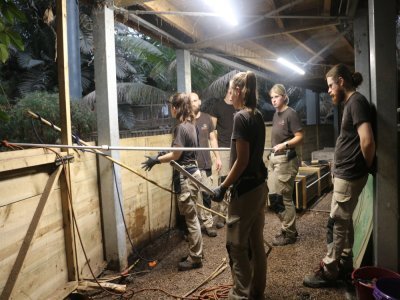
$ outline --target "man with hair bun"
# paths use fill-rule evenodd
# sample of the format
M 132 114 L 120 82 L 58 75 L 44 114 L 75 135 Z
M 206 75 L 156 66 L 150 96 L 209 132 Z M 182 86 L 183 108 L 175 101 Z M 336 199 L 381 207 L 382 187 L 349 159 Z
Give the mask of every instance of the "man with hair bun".
M 360 195 L 367 181 L 369 172 L 374 164 L 375 152 L 375 142 L 371 123 L 372 119 L 370 102 L 356 90 L 363 80 L 362 76 L 359 72 L 352 73 L 344 64 L 337 64 L 326 75 L 328 90 L 334 105 L 343 105 L 343 111 L 340 134 L 336 141 L 334 162 L 332 171 L 333 177 L 333 193 L 330 214 L 327 226 L 327 253 L 320 263 L 318 270 L 313 274 L 305 276 L 303 283 L 306 286 L 316 288 L 335 286 L 338 280 L 348 279 L 353 269 L 353 258 L 352 249 L 354 241 L 354 232 L 352 216 Z

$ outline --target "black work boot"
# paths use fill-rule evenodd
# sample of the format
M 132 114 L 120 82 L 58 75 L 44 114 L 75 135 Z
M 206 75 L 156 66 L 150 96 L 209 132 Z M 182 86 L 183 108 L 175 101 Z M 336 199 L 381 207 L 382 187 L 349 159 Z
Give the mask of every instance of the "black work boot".
M 201 261 L 197 262 L 195 262 L 188 257 L 187 259 L 178 263 L 178 271 L 186 271 L 203 267 L 203 265 Z
M 206 234 L 210 237 L 216 237 L 217 235 L 217 231 L 212 227 L 207 227 L 205 228 Z
M 353 266 L 353 261 L 352 257 L 344 257 L 342 256 L 339 262 L 338 268 L 339 268 L 338 278 L 343 280 L 347 282 L 352 282 L 351 275 L 354 269 Z
M 296 234 L 294 235 L 290 235 L 286 232 L 282 231 L 282 233 L 275 236 L 275 237 L 272 243 L 273 246 L 284 246 L 289 244 L 293 244 L 297 241 Z M 297 234 L 297 231 L 296 232 Z

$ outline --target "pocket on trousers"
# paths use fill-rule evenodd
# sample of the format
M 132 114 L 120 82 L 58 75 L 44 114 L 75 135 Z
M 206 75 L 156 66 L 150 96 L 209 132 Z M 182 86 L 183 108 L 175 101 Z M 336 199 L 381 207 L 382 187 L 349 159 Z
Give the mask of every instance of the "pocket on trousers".
M 339 178 L 335 178 L 334 182 L 333 195 L 333 200 L 340 203 L 346 202 L 350 200 L 351 198 L 351 190 L 350 183 L 345 180 Z
M 282 192 L 280 193 L 285 193 L 290 191 L 290 186 L 288 184 L 293 175 L 289 174 L 281 174 L 279 175 L 278 176 L 278 183 L 280 186 L 280 188 L 278 188 L 278 191 Z

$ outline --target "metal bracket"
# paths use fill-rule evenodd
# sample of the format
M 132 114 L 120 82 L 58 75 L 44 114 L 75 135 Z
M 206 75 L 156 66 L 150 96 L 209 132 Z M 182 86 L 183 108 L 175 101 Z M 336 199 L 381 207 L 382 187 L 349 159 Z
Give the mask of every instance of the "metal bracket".
M 56 158 L 55 163 L 56 166 L 58 166 L 65 163 L 69 162 L 73 162 L 74 158 L 74 156 L 72 155 L 68 155 L 64 156 Z

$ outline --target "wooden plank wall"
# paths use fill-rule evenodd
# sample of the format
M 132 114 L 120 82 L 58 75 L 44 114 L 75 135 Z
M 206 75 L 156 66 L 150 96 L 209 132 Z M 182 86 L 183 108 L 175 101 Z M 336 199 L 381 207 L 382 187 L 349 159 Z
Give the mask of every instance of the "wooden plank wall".
M 122 177 L 122 189 L 124 200 L 124 211 L 128 225 L 128 230 L 135 247 L 139 247 L 147 243 L 167 231 L 169 226 L 170 214 L 172 208 L 172 228 L 175 224 L 175 214 L 176 210 L 174 198 L 171 203 L 171 194 L 165 191 L 125 169 L 121 171 Z M 168 164 L 155 165 L 152 170 L 147 172 L 142 169 L 140 164 L 146 159 L 144 155 L 156 155 L 158 151 L 121 151 L 121 158 L 122 162 L 162 186 L 171 190 L 172 167 Z M 157 147 L 170 147 L 171 143 L 171 134 L 154 136 L 130 138 L 121 140 L 120 145 L 132 147 L 136 146 Z M 131 247 L 129 241 L 127 241 L 128 249 L 128 254 Z
M 74 211 L 85 251 L 90 260 L 90 266 L 96 275 L 100 274 L 106 264 L 103 253 L 102 227 L 101 220 L 101 211 L 97 170 L 97 159 L 105 159 L 89 152 L 83 152 L 79 151 L 74 154 L 74 161 L 71 165 L 71 169 L 73 204 Z M 77 254 L 78 274 L 79 278 L 92 278 L 90 271 L 85 258 L 77 235 L 75 235 L 75 239 Z
M 3 291 L 5 284 L 13 266 L 37 205 L 50 174 L 54 169 L 55 155 L 50 152 L 46 153 L 41 149 L 33 149 L 0 153 L 0 271 L 0 293 Z M 60 186 L 58 184 L 48 199 L 23 265 L 11 295 L 11 299 L 48 299 L 63 291 L 68 295 L 68 290 L 63 289 L 68 285 L 67 265 L 66 261 Z M 75 159 L 72 165 L 73 204 L 83 242 L 92 268 L 98 275 L 105 265 L 104 259 L 101 233 L 99 200 L 97 182 L 96 156 L 89 153 L 81 153 L 78 157 L 75 153 Z M 77 240 L 78 271 L 80 277 L 91 277 L 80 245 Z
M 33 149 L 0 153 L 0 293 L 4 287 L 29 224 L 50 174 L 54 168 L 54 154 L 46 153 L 41 149 Z M 48 200 L 20 274 L 13 290 L 12 299 L 26 298 L 26 294 L 32 299 L 46 299 L 68 285 L 61 203 L 61 192 L 58 184 L 56 189 Z M 175 201 L 171 201 L 171 194 L 146 181 L 128 170 L 122 169 L 122 194 L 124 211 L 129 233 L 135 247 L 140 247 L 150 242 L 168 230 L 171 210 L 171 226 L 175 226 L 175 216 L 176 212 Z M 83 243 L 91 265 L 96 275 L 105 267 L 103 248 L 97 166 L 97 159 L 105 159 L 88 152 L 74 153 L 75 159 L 71 165 L 73 205 Z M 167 164 L 157 165 L 149 172 L 145 172 L 140 165 L 145 159 L 144 155 L 155 155 L 157 152 L 133 151 L 121 151 L 121 161 L 141 174 L 150 178 L 166 188 L 171 188 L 172 168 Z M 305 141 L 300 150 L 303 160 L 311 159 L 311 152 L 325 146 L 333 146 L 333 127 L 326 125 L 320 125 L 318 131 L 314 125 L 306 127 Z M 131 138 L 121 140 L 120 146 L 152 146 L 169 147 L 171 143 L 171 134 Z M 78 272 L 79 278 L 91 278 L 90 273 L 77 236 L 76 238 Z M 270 139 L 271 127 L 267 127 L 266 147 L 270 147 Z M 133 252 L 128 241 L 128 253 Z

